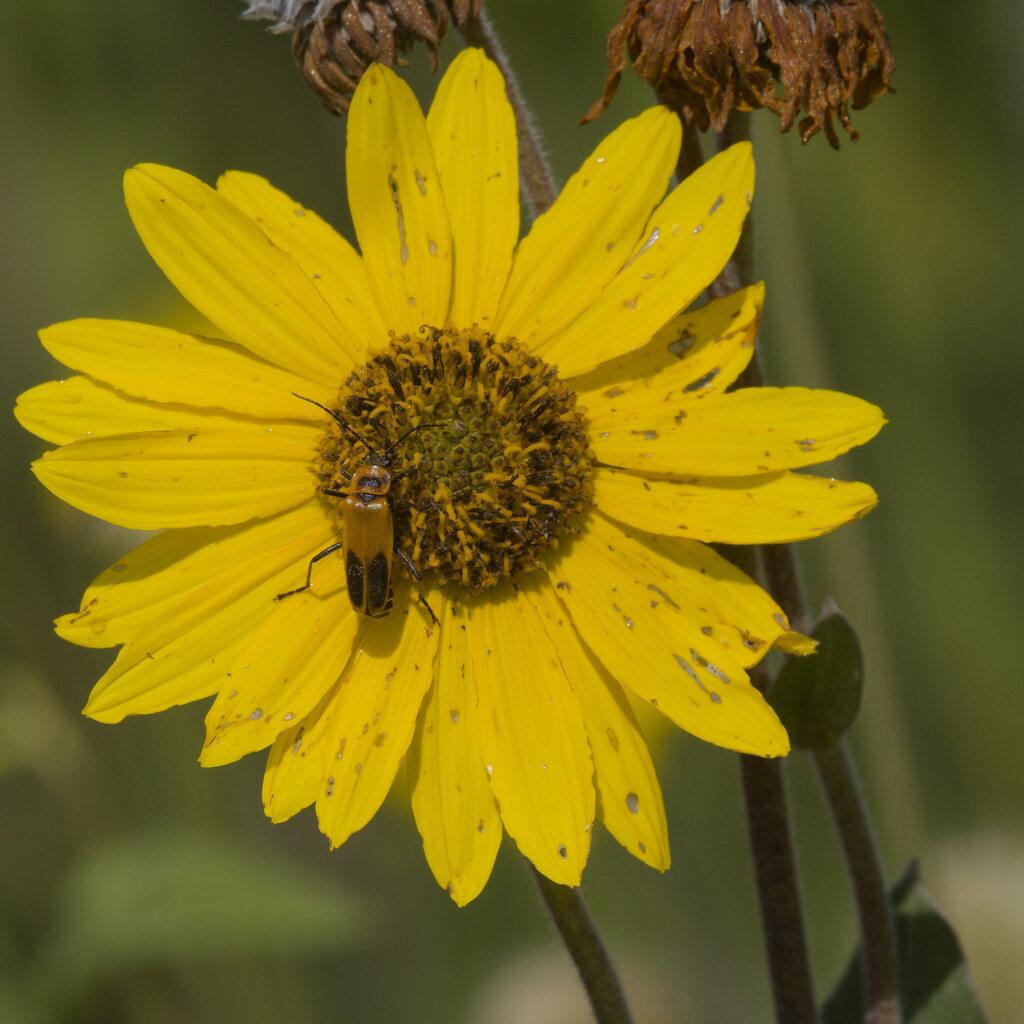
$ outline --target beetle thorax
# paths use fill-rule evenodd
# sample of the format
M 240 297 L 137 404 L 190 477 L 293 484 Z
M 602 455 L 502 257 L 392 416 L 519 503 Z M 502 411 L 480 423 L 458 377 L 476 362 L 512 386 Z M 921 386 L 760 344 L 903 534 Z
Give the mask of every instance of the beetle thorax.
M 391 474 L 385 469 L 379 466 L 367 464 L 361 467 L 357 467 L 351 481 L 352 489 L 354 493 L 370 495 L 386 495 L 390 489 L 391 483 Z

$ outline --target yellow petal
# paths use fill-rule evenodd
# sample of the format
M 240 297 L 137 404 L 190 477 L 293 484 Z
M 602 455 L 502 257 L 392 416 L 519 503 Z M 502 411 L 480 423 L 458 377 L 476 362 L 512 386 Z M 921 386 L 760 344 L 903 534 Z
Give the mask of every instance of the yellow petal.
M 604 360 L 638 348 L 703 291 L 723 267 L 735 247 L 751 201 L 754 173 L 750 143 L 740 143 L 712 158 L 682 182 L 653 213 L 636 246 L 616 276 L 576 320 L 541 351 L 547 361 L 557 363 L 563 375 L 572 376 L 590 370 Z
M 279 734 L 270 750 L 264 777 L 262 795 L 265 812 L 274 823 L 286 820 L 315 801 L 323 779 L 326 743 L 338 688 L 337 683 L 322 699 L 315 710 L 289 729 Z
M 780 635 L 773 644 L 776 648 L 788 654 L 798 656 L 807 656 L 816 653 L 818 646 L 818 641 L 806 635 L 793 631 L 789 631 Z
M 370 820 L 384 800 L 411 741 L 420 704 L 431 683 L 439 636 L 423 607 L 410 598 L 411 586 L 396 587 L 396 606 L 386 618 L 365 620 L 356 651 L 346 668 L 334 704 L 326 742 L 322 782 L 316 803 L 320 827 L 335 848 Z
M 789 749 L 786 733 L 774 712 L 750 682 L 739 660 L 745 646 L 742 632 L 730 623 L 730 586 L 736 587 L 737 569 L 725 577 L 725 600 L 701 609 L 700 598 L 715 594 L 714 579 L 703 582 L 700 567 L 670 558 L 628 536 L 596 512 L 587 518 L 583 534 L 560 554 L 551 576 L 586 645 L 610 673 L 688 732 L 710 742 L 743 752 L 768 756 L 784 755 Z M 750 635 L 757 648 L 748 650 L 748 660 L 763 652 L 767 638 Z M 772 637 L 785 628 L 775 622 Z M 669 543 L 680 546 L 687 544 L 677 540 Z M 661 549 L 668 539 L 659 539 Z
M 216 191 L 185 172 L 147 163 L 125 173 L 125 195 L 130 215 L 150 255 L 185 298 L 232 339 L 269 362 L 311 380 L 339 379 L 351 365 L 337 339 L 344 329 L 296 262 L 272 243 L 248 217 Z
M 634 251 L 640 237 L 640 224 L 664 195 L 677 158 L 681 133 L 679 120 L 663 107 L 654 107 L 626 122 L 605 138 L 566 185 L 550 209 L 537 219 L 516 252 L 512 272 L 494 327 L 494 334 L 514 336 L 548 358 L 548 344 L 591 306 Z
M 88 435 L 90 428 L 88 415 L 82 415 L 83 402 L 87 400 L 86 396 L 97 391 L 97 386 L 87 379 L 79 377 L 69 381 L 51 382 L 31 388 L 18 396 L 14 412 L 15 417 L 23 428 L 50 443 L 65 444 Z
M 626 392 L 636 392 L 667 399 L 669 395 L 693 396 L 725 391 L 746 367 L 753 354 L 763 302 L 764 285 L 758 284 L 740 290 L 673 318 L 649 343 L 634 351 L 607 361 L 572 382 L 581 404 L 593 416 Z
M 707 397 L 657 401 L 637 391 L 617 398 L 589 420 L 593 452 L 600 462 L 643 472 L 680 475 L 746 476 L 806 466 L 830 460 L 873 437 L 886 422 L 879 408 L 858 398 L 826 390 L 760 387 Z
M 219 629 L 212 644 L 198 648 L 191 643 L 195 638 L 190 632 L 174 638 L 151 658 L 140 658 L 137 644 L 123 647 L 111 667 L 96 684 L 82 713 L 95 721 L 114 725 L 130 715 L 156 713 L 172 707 L 211 697 L 222 687 L 226 673 L 253 629 L 259 628 L 262 617 L 258 614 L 244 622 L 235 617 L 225 629 Z M 196 633 L 208 632 L 199 627 Z
M 153 713 L 173 705 L 215 693 L 223 688 L 245 644 L 273 612 L 273 596 L 281 591 L 285 580 L 294 579 L 298 565 L 277 573 L 251 593 L 238 595 L 231 604 L 222 606 L 205 622 L 182 611 L 177 620 L 188 618 L 193 624 L 187 632 L 176 632 L 172 627 L 174 621 L 155 624 L 123 647 L 113 666 L 98 682 L 83 713 L 100 722 L 118 722 L 128 715 Z M 187 698 L 179 694 L 186 680 L 195 693 Z
M 211 693 L 222 688 L 243 644 L 275 610 L 274 596 L 302 583 L 310 557 L 336 536 L 324 517 L 320 522 L 294 534 L 260 550 L 255 546 L 217 575 L 194 586 L 183 585 L 179 601 L 166 600 L 157 605 L 157 614 L 140 626 L 131 614 L 126 614 L 129 636 L 115 663 L 95 687 L 84 713 L 100 721 L 115 722 L 130 714 L 150 713 L 182 701 L 173 698 L 176 677 L 190 676 L 197 687 L 201 686 Z M 79 615 L 57 621 L 60 635 L 91 628 L 89 619 Z M 140 581 L 137 593 L 144 596 L 146 586 Z M 115 620 L 109 629 L 118 629 L 121 624 Z M 314 581 L 320 587 L 323 581 L 317 576 Z
M 489 877 L 501 842 L 502 824 L 486 771 L 479 735 L 479 711 L 471 664 L 467 606 L 439 596 L 434 610 L 442 624 L 437 668 L 433 685 L 422 709 L 409 755 L 409 775 L 412 809 L 423 841 L 426 858 L 438 884 L 445 888 L 457 905 L 464 906 L 479 894 Z
M 752 579 L 706 544 L 686 539 L 658 536 L 621 526 L 599 515 L 586 526 L 591 543 L 604 543 L 613 547 L 624 567 L 636 575 L 646 574 L 649 603 L 652 608 L 664 601 L 681 617 L 689 640 L 702 659 L 725 665 L 723 658 L 745 668 L 758 663 L 776 641 L 791 628 L 778 603 Z
M 334 510 L 325 503 L 311 502 L 274 517 L 254 523 L 223 527 L 169 530 L 147 540 L 98 576 L 86 590 L 79 610 L 56 619 L 56 632 L 66 641 L 89 647 L 106 647 L 128 642 L 153 620 L 163 623 L 183 610 L 192 616 L 207 617 L 218 604 L 228 604 L 238 586 L 246 592 L 273 572 L 294 564 L 301 550 L 324 548 L 336 538 Z M 179 620 L 182 632 L 189 627 Z
M 377 63 L 369 67 L 354 95 L 348 117 L 346 161 L 349 204 L 370 287 L 385 321 L 395 332 L 414 334 L 423 323 L 441 328 L 447 319 L 452 273 L 452 253 L 450 227 L 425 121 L 411 89 L 389 69 Z
M 515 597 L 508 586 L 499 587 L 474 602 L 469 638 L 472 671 L 478 694 L 482 748 L 504 825 L 523 853 L 541 873 L 561 884 L 578 886 L 589 851 L 595 804 L 591 758 L 577 700 L 563 664 L 560 641 L 570 626 L 557 604 L 550 599 L 546 588 L 526 578 Z
M 277 512 L 314 497 L 318 490 L 312 464 L 322 432 L 319 427 L 282 425 L 245 427 L 240 421 L 235 429 L 173 430 L 81 440 L 46 454 L 31 467 L 44 486 L 71 505 L 118 525 L 139 529 L 233 524 Z
M 467 327 L 475 323 L 489 327 L 508 278 L 519 230 L 519 183 L 515 121 L 500 71 L 476 48 L 460 52 L 442 80 L 426 119 L 452 229 L 454 257 L 450 318 L 458 327 Z
M 313 211 L 302 206 L 258 175 L 232 170 L 222 175 L 217 184 L 217 190 L 252 219 L 275 245 L 295 260 L 333 311 L 340 327 L 335 337 L 346 358 L 355 363 L 364 361 L 366 347 L 381 345 L 387 339 L 388 327 L 369 295 L 369 284 L 361 257 L 347 240 Z
M 666 870 L 670 863 L 667 823 L 659 784 L 646 742 L 622 688 L 586 651 L 575 630 L 565 622 L 563 609 L 549 592 L 545 605 L 546 620 L 569 674 L 581 712 L 593 759 L 598 801 L 598 813 L 607 828 L 630 853 L 659 870 Z M 531 602 L 534 594 L 527 592 L 523 598 Z
M 25 428 L 48 441 L 61 444 L 93 438 L 155 431 L 211 429 L 231 430 L 256 424 L 254 419 L 183 405 L 164 405 L 130 397 L 121 392 L 82 375 L 37 386 L 19 396 L 15 415 Z
M 726 656 L 744 668 L 759 663 L 771 645 L 779 645 L 780 638 L 800 636 L 790 632 L 790 625 L 781 608 L 761 586 L 709 546 L 696 541 L 627 531 L 609 522 L 606 536 L 614 536 L 618 552 L 630 550 L 635 569 L 653 575 L 658 574 L 671 591 L 665 590 L 665 600 L 674 601 L 682 615 L 690 622 L 699 622 L 702 636 L 713 643 L 697 648 L 700 657 L 724 664 Z
M 785 471 L 749 477 L 694 477 L 676 481 L 642 477 L 631 472 L 602 466 L 592 476 L 595 504 L 605 515 L 649 532 L 710 542 L 737 544 L 785 543 L 818 536 L 871 511 L 878 499 L 871 486 Z
M 225 764 L 272 744 L 278 735 L 309 714 L 338 679 L 354 647 L 354 641 L 363 618 L 352 608 L 347 592 L 342 558 L 327 559 L 314 568 L 314 587 L 276 602 L 273 610 L 234 661 L 228 679 L 206 717 L 206 738 L 199 762 L 205 766 Z
M 58 324 L 40 331 L 40 339 L 47 350 L 62 363 L 133 396 L 160 403 L 179 403 L 193 407 L 218 408 L 249 417 L 273 419 L 299 419 L 320 422 L 325 418 L 321 410 L 295 398 L 295 392 L 327 404 L 337 396 L 336 383 L 315 383 L 270 365 L 237 346 L 144 324 L 108 320 L 82 319 Z

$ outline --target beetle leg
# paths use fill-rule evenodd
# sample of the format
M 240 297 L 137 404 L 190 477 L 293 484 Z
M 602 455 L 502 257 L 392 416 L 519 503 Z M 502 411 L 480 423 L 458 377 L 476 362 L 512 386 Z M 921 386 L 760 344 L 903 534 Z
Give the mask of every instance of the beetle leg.
M 421 575 L 409 557 L 401 550 L 396 546 L 394 549 L 394 553 L 398 555 L 403 561 L 411 574 L 415 580 L 420 581 L 421 579 Z
M 436 627 L 440 628 L 441 624 L 427 600 L 420 594 L 418 600 L 425 607 L 433 622 Z
M 448 518 L 450 518 L 448 514 L 441 503 L 435 501 L 431 501 L 426 504 L 421 506 L 415 504 L 410 501 L 406 500 L 408 506 L 420 512 L 426 513 L 435 510 L 440 510 Z
M 405 563 L 410 573 L 416 581 L 421 581 L 421 575 L 409 557 L 402 551 L 396 547 L 395 552 Z M 426 608 L 431 619 L 435 626 L 440 627 L 441 624 L 433 610 L 421 593 L 419 596 L 419 602 Z
M 343 546 L 343 542 L 338 542 L 324 549 L 312 557 L 308 566 L 306 583 L 301 587 L 277 595 L 273 600 L 280 600 L 284 598 L 304 591 L 310 588 L 311 584 L 311 576 L 313 564 Z

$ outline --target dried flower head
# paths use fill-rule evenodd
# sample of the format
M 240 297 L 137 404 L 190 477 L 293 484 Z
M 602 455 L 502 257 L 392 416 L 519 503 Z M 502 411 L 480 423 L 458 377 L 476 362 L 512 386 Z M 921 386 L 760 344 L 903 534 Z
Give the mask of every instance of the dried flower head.
M 272 32 L 292 31 L 293 56 L 307 83 L 331 113 L 342 114 L 348 110 L 351 97 L 364 72 L 371 63 L 409 66 L 399 54 L 407 51 L 418 41 L 425 41 L 435 73 L 439 68 L 437 46 L 452 22 L 457 27 L 479 16 L 482 0 L 315 0 L 251 0 L 242 17 L 273 20 Z
M 833 149 L 840 145 L 832 120 L 837 116 L 853 140 L 859 136 L 850 123 L 847 105 L 859 110 L 887 91 L 895 65 L 882 16 L 871 0 L 630 0 L 607 40 L 609 71 L 602 98 L 594 104 L 584 121 L 599 117 L 614 95 L 629 55 L 635 72 L 692 125 L 722 131 L 731 110 L 747 111 L 765 107 L 780 115 L 782 132 L 790 130 L 801 107 L 806 113 L 797 126 L 804 142 L 823 129 Z

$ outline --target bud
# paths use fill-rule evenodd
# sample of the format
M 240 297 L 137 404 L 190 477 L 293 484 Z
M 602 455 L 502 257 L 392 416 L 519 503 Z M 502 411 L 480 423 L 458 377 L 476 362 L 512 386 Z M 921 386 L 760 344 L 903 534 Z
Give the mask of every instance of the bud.
M 342 114 L 348 110 L 351 96 L 367 67 L 374 62 L 405 67 L 409 64 L 400 56 L 420 40 L 426 43 L 434 72 L 439 68 L 437 46 L 451 23 L 458 27 L 479 16 L 483 0 L 307 0 L 251 0 L 242 16 L 246 18 L 272 20 L 271 32 L 292 32 L 293 56 L 306 82 L 331 113 Z
M 833 120 L 836 116 L 854 141 L 857 137 L 846 106 L 859 110 L 887 91 L 895 65 L 883 19 L 872 0 L 630 0 L 607 40 L 609 72 L 602 97 L 582 120 L 597 118 L 611 101 L 628 59 L 638 76 L 649 83 L 661 99 L 699 129 L 722 131 L 732 110 L 748 111 L 764 107 L 779 115 L 783 132 L 790 130 L 801 108 L 806 112 L 797 127 L 804 142 L 823 130 L 834 149 L 840 146 Z

